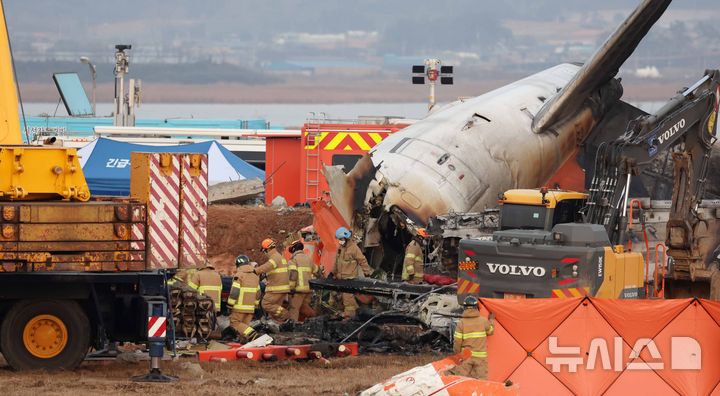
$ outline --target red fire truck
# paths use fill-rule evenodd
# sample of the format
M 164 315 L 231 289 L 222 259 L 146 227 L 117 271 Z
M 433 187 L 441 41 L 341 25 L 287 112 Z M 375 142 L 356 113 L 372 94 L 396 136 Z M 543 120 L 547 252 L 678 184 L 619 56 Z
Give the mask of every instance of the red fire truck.
M 311 120 L 304 124 L 300 133 L 274 134 L 265 136 L 266 140 L 266 203 L 270 204 L 275 197 L 284 196 L 289 206 L 319 200 L 329 189 L 327 183 L 322 175 L 322 165 L 342 165 L 347 173 L 351 170 L 357 161 L 378 143 L 390 135 L 404 128 L 409 124 L 408 120 L 383 117 L 352 120 Z

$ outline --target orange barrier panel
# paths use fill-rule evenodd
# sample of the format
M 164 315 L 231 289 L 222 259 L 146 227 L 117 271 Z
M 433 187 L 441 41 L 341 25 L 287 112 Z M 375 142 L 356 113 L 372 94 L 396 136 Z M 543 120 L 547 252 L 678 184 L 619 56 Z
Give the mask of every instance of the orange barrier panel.
M 323 244 L 320 259 L 324 274 L 327 275 L 334 269 L 335 258 L 339 245 L 335 237 L 336 230 L 340 227 L 349 227 L 337 209 L 329 201 L 323 200 L 311 201 L 311 207 L 314 219 L 313 226 Z
M 720 302 L 692 299 L 666 300 L 624 300 L 587 298 L 515 300 L 482 299 L 482 311 L 486 316 L 490 311 L 496 315 L 494 335 L 488 337 L 489 380 L 500 382 L 510 380 L 519 385 L 523 395 L 583 395 L 666 394 L 699 395 L 720 394 Z

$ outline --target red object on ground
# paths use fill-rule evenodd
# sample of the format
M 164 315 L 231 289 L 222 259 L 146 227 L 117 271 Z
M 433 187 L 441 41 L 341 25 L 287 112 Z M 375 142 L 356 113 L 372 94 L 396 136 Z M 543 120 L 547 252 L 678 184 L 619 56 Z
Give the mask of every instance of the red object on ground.
M 198 360 L 206 362 L 213 361 L 220 361 L 225 358 L 228 361 L 244 359 L 258 361 L 272 361 L 293 359 L 311 359 L 319 357 L 313 352 L 312 345 L 269 345 L 265 347 L 253 348 L 244 348 L 235 343 L 229 343 L 233 348 L 225 350 L 211 350 L 198 352 Z M 319 356 L 322 357 L 336 357 L 357 356 L 359 352 L 357 343 L 346 343 L 340 345 L 335 353 L 331 356 Z
M 448 276 L 443 275 L 425 274 L 423 279 L 426 283 L 443 286 L 452 284 L 456 282 L 456 279 Z

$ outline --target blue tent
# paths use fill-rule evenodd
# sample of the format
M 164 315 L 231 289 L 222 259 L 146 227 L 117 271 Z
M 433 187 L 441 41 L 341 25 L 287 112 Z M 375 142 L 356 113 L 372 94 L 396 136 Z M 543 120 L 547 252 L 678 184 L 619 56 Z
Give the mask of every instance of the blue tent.
M 264 180 L 265 176 L 264 171 L 249 164 L 238 157 L 214 140 L 191 144 L 171 146 L 154 146 L 122 142 L 100 137 L 78 151 L 85 176 L 92 195 L 129 196 L 130 184 L 130 153 L 135 152 L 166 152 L 199 153 L 208 154 L 209 184 L 213 185 L 221 182 L 248 179 L 257 179 Z

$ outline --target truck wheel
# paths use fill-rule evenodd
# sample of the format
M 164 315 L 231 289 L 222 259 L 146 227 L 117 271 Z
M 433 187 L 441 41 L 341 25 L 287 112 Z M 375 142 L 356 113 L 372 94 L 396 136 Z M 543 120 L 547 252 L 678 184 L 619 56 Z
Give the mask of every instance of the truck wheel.
M 90 340 L 90 327 L 88 318 L 78 303 L 74 301 L 62 300 L 25 300 L 17 303 L 12 307 L 5 317 L 0 328 L 0 347 L 6 360 L 11 367 L 17 370 L 48 369 L 73 369 L 82 362 L 89 348 Z

